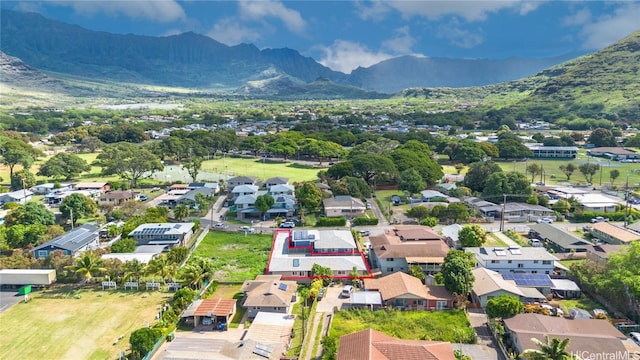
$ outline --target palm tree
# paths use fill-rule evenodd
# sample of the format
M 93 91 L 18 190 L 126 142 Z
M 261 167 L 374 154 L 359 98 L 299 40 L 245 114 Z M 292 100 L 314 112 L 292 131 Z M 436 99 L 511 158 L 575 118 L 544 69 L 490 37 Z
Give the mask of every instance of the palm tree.
M 531 339 L 540 349 L 525 349 L 522 354 L 523 358 L 530 360 L 565 360 L 576 359 L 576 356 L 566 350 L 571 339 L 567 338 L 562 340 L 555 338 L 550 339 L 548 336 L 545 336 L 545 342 L 541 341 L 536 338 Z
M 174 216 L 176 220 L 180 221 L 187 217 L 189 214 L 189 208 L 182 204 L 177 206 L 176 206 L 174 210 Z
M 195 257 L 187 263 L 180 271 L 180 276 L 185 284 L 191 287 L 195 287 L 195 289 L 200 289 L 203 285 L 210 280 L 213 275 L 213 267 L 210 259 L 205 258 L 201 257 Z
M 125 273 L 123 277 L 125 281 L 129 280 L 131 278 L 135 279 L 135 281 L 139 283 L 141 277 L 145 270 L 145 265 L 141 263 L 136 259 L 127 262 L 124 267 Z
M 146 273 L 151 275 L 155 275 L 159 276 L 162 280 L 165 285 L 168 279 L 173 279 L 176 274 L 178 269 L 177 264 L 169 260 L 165 254 L 161 256 L 151 260 L 148 264 L 146 269 Z
M 80 257 L 76 258 L 73 265 L 65 266 L 66 269 L 73 271 L 82 277 L 82 282 L 85 283 L 91 280 L 94 274 L 101 272 L 106 271 L 101 258 L 92 251 L 85 251 Z

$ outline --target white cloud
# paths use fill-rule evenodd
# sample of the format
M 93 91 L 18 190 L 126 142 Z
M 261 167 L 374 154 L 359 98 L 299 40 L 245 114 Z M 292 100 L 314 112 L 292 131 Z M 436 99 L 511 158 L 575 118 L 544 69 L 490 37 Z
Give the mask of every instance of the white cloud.
M 392 55 L 384 52 L 376 52 L 369 49 L 365 46 L 361 44 L 344 40 L 337 40 L 329 47 L 321 47 L 320 49 L 323 53 L 322 59 L 318 62 L 334 70 L 349 73 L 358 67 L 367 67 L 393 57 Z
M 436 20 L 446 16 L 457 16 L 469 21 L 482 21 L 486 20 L 489 14 L 498 12 L 505 9 L 512 10 L 524 15 L 536 9 L 545 1 L 513 0 L 507 0 L 491 1 L 479 0 L 475 1 L 467 0 L 408 0 L 394 1 L 374 0 L 370 5 L 366 6 L 362 4 L 358 5 L 363 18 L 379 18 L 390 9 L 394 9 L 400 12 L 404 18 L 409 18 L 417 16 L 424 17 L 431 20 Z
M 260 20 L 269 17 L 278 19 L 283 22 L 286 27 L 291 31 L 297 33 L 302 33 L 306 28 L 306 22 L 302 17 L 298 11 L 287 8 L 281 2 L 269 0 L 263 1 L 251 1 L 243 0 L 239 2 L 241 16 L 243 19 Z
M 438 28 L 437 35 L 440 38 L 448 39 L 451 44 L 465 49 L 472 48 L 484 42 L 484 37 L 480 28 L 475 31 L 471 31 L 460 28 L 459 20 L 454 19 L 446 25 L 442 25 Z
M 186 20 L 186 15 L 182 7 L 174 0 L 165 0 L 161 1 L 147 0 L 113 1 L 101 0 L 87 0 L 83 1 L 50 1 L 48 4 L 60 6 L 68 6 L 74 9 L 77 13 L 85 15 L 93 15 L 99 13 L 104 13 L 110 15 L 123 15 L 135 19 L 144 19 L 157 22 L 165 23 Z
M 409 54 L 413 52 L 412 47 L 416 44 L 416 40 L 411 36 L 410 31 L 408 26 L 403 26 L 403 27 L 396 29 L 394 33 L 394 37 L 390 39 L 383 42 L 382 47 L 389 50 L 393 53 L 398 54 Z
M 583 49 L 600 49 L 609 45 L 617 41 L 635 31 L 640 29 L 640 4 L 632 2 L 620 4 L 612 13 L 591 19 L 586 19 L 580 34 L 584 41 L 582 45 Z
M 587 24 L 591 22 L 592 18 L 591 12 L 586 8 L 580 10 L 573 14 L 564 18 L 563 20 L 563 24 L 569 26 L 578 26 Z
M 215 24 L 207 34 L 210 37 L 218 41 L 230 46 L 236 45 L 245 42 L 249 43 L 260 39 L 261 34 L 258 30 L 243 26 L 243 25 L 234 18 L 225 18 Z

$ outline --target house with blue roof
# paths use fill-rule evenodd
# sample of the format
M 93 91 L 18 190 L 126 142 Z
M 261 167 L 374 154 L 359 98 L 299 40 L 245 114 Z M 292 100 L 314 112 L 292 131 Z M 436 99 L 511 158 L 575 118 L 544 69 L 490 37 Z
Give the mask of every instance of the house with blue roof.
M 66 255 L 76 256 L 78 254 L 87 250 L 99 248 L 99 237 L 100 227 L 93 224 L 84 224 L 37 247 L 33 249 L 34 256 L 36 259 L 48 257 L 52 251 L 61 250 Z

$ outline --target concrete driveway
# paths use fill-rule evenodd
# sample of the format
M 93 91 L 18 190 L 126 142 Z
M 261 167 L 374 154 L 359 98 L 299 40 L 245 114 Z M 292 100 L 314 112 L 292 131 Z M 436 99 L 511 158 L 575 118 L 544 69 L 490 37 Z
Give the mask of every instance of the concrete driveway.
M 326 293 L 322 300 L 317 303 L 316 312 L 321 313 L 332 313 L 336 307 L 339 311 L 344 303 L 349 303 L 350 298 L 341 298 L 340 296 L 343 286 L 341 285 L 334 285 L 326 288 Z

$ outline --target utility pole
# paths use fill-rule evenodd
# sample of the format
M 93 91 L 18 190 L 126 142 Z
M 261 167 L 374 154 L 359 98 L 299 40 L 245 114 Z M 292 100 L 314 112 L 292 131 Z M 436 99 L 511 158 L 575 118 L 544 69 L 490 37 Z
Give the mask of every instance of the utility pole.
M 628 224 L 628 217 L 630 205 L 629 204 L 629 172 L 627 172 L 625 190 L 625 207 L 624 224 L 623 228 L 627 228 Z
M 73 213 L 73 208 L 70 207 L 70 211 L 71 227 L 73 231 L 74 228 Z
M 501 232 L 504 231 L 504 224 L 506 208 L 506 202 L 507 194 L 503 194 L 503 203 L 501 215 L 500 226 L 500 230 Z

